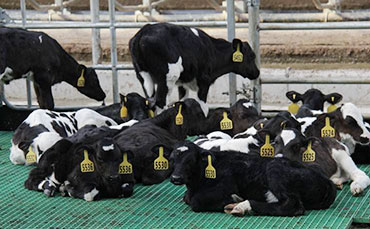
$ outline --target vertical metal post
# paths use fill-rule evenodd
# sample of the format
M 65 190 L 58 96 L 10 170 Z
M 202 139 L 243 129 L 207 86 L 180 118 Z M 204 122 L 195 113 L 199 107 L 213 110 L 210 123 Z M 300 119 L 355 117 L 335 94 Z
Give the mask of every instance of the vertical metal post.
M 251 46 L 256 55 L 256 64 L 259 69 L 260 69 L 260 58 L 259 29 L 259 9 L 260 1 L 258 0 L 248 0 L 248 25 L 249 39 L 249 43 Z M 259 113 L 261 113 L 261 105 L 262 99 L 261 82 L 260 77 L 257 79 L 252 81 L 253 95 L 254 102 L 255 106 Z
M 113 103 L 117 103 L 119 98 L 118 85 L 117 65 L 117 56 L 116 37 L 115 18 L 115 0 L 109 0 L 109 9 L 110 23 L 111 43 L 111 54 L 112 74 L 113 94 Z
M 152 9 L 151 4 L 151 0 L 142 0 L 142 4 L 143 6 L 147 6 L 147 13 L 148 11 L 151 15 Z
M 63 0 L 54 0 L 54 4 L 57 6 L 60 6 L 60 11 L 63 15 L 64 10 L 62 9 L 64 8 L 63 5 Z
M 94 28 L 92 30 L 92 59 L 93 65 L 97 65 L 97 64 L 101 63 L 101 54 L 100 33 L 100 29 Z M 91 21 L 92 23 L 96 23 L 99 22 L 99 0 L 90 0 L 90 9 Z
M 235 19 L 234 4 L 234 0 L 227 0 L 227 25 L 228 37 L 228 41 L 232 42 L 232 41 L 235 37 Z M 229 73 L 229 98 L 230 106 L 236 102 L 236 84 L 237 86 L 236 79 L 236 75 L 233 73 Z
M 32 104 L 31 84 L 31 81 L 27 76 L 26 83 L 27 101 L 27 107 L 30 108 L 31 108 Z M 22 25 L 23 29 L 25 29 L 26 23 L 26 4 L 25 0 L 20 0 L 21 11 L 22 19 Z

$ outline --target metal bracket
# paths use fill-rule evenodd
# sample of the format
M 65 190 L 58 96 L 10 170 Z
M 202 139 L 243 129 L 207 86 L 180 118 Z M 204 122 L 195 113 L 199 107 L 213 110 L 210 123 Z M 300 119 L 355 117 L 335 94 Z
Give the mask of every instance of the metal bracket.
M 0 8 L 0 25 L 3 24 L 7 24 L 11 22 L 13 22 L 13 21 L 10 17 L 6 12 L 4 9 Z

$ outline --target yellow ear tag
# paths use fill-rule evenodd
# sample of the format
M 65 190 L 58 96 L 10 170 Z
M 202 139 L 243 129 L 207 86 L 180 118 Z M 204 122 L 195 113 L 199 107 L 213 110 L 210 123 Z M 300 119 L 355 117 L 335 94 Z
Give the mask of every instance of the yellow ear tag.
M 233 124 L 232 120 L 230 120 L 227 116 L 227 112 L 223 112 L 223 118 L 220 122 L 220 129 L 223 130 L 228 130 L 233 129 Z
M 260 148 L 260 156 L 263 157 L 274 157 L 274 148 L 270 143 L 270 138 L 269 134 L 266 134 L 265 140 L 265 144 Z
M 182 125 L 183 123 L 183 115 L 181 114 L 182 106 L 180 103 L 178 113 L 175 118 L 175 124 L 178 125 Z
M 27 164 L 32 164 L 37 162 L 37 159 L 36 154 L 34 151 L 33 153 L 32 146 L 30 146 L 29 149 L 28 153 L 26 155 L 26 160 Z
M 214 179 L 216 178 L 216 169 L 212 166 L 212 162 L 211 155 L 209 155 L 207 156 L 208 162 L 208 164 L 205 170 L 205 178 Z
M 260 123 L 260 128 L 262 129 L 264 127 L 264 123 Z
M 79 87 L 84 87 L 85 85 L 84 70 L 85 69 L 82 69 L 80 77 L 78 78 L 77 85 Z
M 337 106 L 333 104 L 332 104 L 327 108 L 327 112 L 329 113 L 334 112 L 337 108 Z M 331 97 L 332 102 L 334 102 L 334 97 Z
M 298 104 L 293 102 L 293 103 L 289 105 L 288 110 L 291 114 L 297 114 L 298 110 L 299 110 L 299 106 Z M 295 100 L 296 96 L 296 94 L 291 95 L 293 96 L 293 100 Z
M 240 45 L 238 42 L 237 46 L 237 50 L 233 53 L 232 60 L 234 62 L 239 62 L 237 63 L 243 62 L 243 55 L 240 51 Z
M 159 150 L 159 156 L 158 158 L 154 160 L 154 170 L 168 170 L 169 166 L 168 160 L 164 157 L 163 147 L 160 147 Z
M 306 150 L 302 155 L 302 161 L 305 162 L 314 162 L 315 160 L 315 152 L 316 151 L 312 150 L 312 143 L 313 142 L 309 141 L 308 146 Z
M 81 172 L 85 173 L 83 172 L 94 172 L 94 164 L 90 159 L 89 161 L 88 152 L 87 150 L 84 150 L 84 160 L 80 163 L 81 171 Z
M 126 118 L 128 115 L 128 110 L 126 106 L 124 104 L 121 108 L 120 113 L 120 117 L 122 118 Z
M 132 168 L 132 164 L 129 162 L 128 161 L 127 157 L 127 153 L 123 153 L 123 159 L 122 163 L 119 164 L 119 174 L 132 174 L 133 170 Z
M 153 110 L 151 108 L 150 110 L 149 108 L 148 113 L 149 118 L 153 118 L 155 115 Z
M 330 119 L 331 118 L 327 117 L 325 119 L 325 125 L 321 130 L 321 137 L 335 137 L 335 130 L 330 124 Z

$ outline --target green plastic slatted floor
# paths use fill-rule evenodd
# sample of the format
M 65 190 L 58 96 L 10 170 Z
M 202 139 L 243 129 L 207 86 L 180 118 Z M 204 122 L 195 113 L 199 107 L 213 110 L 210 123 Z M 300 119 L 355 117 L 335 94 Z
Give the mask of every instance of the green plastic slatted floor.
M 105 228 L 116 227 L 129 228 L 291 228 L 295 227 L 304 228 L 348 228 L 352 222 L 365 223 L 370 223 L 370 191 L 369 187 L 361 197 L 351 197 L 348 183 L 338 194 L 335 202 L 329 210 L 312 211 L 306 212 L 306 216 L 296 217 L 272 217 L 248 216 L 240 218 L 221 213 L 193 213 L 189 207 L 182 202 L 182 197 L 186 187 L 177 187 L 166 181 L 160 185 L 146 186 L 136 185 L 133 197 L 126 199 L 110 199 L 93 202 L 87 202 L 83 200 L 58 196 L 51 198 L 45 196 L 40 192 L 30 191 L 23 188 L 23 183 L 27 177 L 31 167 L 12 165 L 8 159 L 10 143 L 12 132 L 0 132 L 0 145 L 2 149 L 0 153 L 0 228 L 7 228 L 11 227 L 20 228 L 80 228 L 84 227 Z M 370 175 L 370 165 L 360 167 Z

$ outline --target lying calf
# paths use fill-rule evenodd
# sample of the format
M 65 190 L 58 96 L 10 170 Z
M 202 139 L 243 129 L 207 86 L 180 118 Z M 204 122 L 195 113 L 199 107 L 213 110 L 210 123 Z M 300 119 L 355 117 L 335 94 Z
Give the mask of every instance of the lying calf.
M 174 164 L 174 170 L 171 176 L 171 182 L 176 185 L 186 184 L 187 190 L 183 200 L 196 212 L 213 211 L 224 211 L 236 215 L 243 215 L 247 212 L 253 211 L 261 215 L 286 216 L 304 215 L 305 210 L 314 209 L 326 209 L 332 204 L 336 196 L 336 187 L 330 180 L 320 173 L 299 163 L 282 158 L 264 158 L 236 152 L 224 151 L 212 151 L 204 150 L 192 143 L 186 141 L 172 153 Z M 235 203 L 235 199 L 245 199 L 240 203 Z
M 362 193 L 364 189 L 370 185 L 370 179 L 364 172 L 357 168 L 357 167 L 349 155 L 348 149 L 344 144 L 333 138 L 326 137 L 324 138 L 317 138 L 315 137 L 307 138 L 298 130 L 291 128 L 286 128 L 275 140 L 276 155 L 281 155 L 292 160 L 301 162 L 310 167 L 318 168 L 323 171 L 325 175 L 331 179 L 339 188 L 342 188 L 343 183 L 349 180 L 353 181 L 350 188 L 353 195 L 358 195 Z M 309 152 L 307 148 L 314 150 Z
M 50 153 L 46 152 L 44 156 L 41 158 L 37 168 L 33 169 L 25 183 L 26 188 L 32 190 L 42 191 L 49 196 L 54 196 L 56 191 L 59 189 L 63 195 L 68 195 L 77 198 L 81 198 L 87 201 L 91 201 L 109 197 L 112 198 L 131 196 L 133 192 L 134 178 L 131 163 L 133 159 L 133 154 L 129 151 L 121 151 L 111 138 L 103 138 L 93 145 L 74 144 L 66 139 L 58 141 L 51 149 Z

